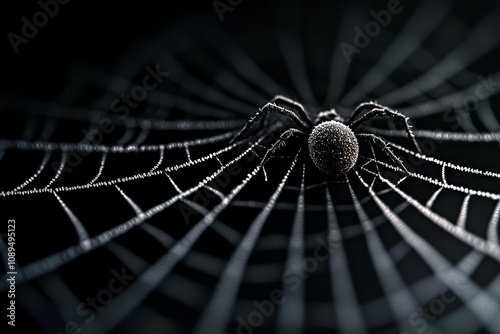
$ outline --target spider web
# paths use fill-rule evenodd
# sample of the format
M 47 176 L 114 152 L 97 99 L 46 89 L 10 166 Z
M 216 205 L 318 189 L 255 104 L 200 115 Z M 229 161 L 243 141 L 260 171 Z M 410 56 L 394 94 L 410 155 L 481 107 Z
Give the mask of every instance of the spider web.
M 344 6 L 311 16 L 289 9 L 280 15 L 289 19 L 271 33 L 256 23 L 228 32 L 219 24 L 187 22 L 139 44 L 112 69 L 74 65 L 66 90 L 57 101 L 49 102 L 3 96 L 4 127 L 0 150 L 2 212 L 17 221 L 17 297 L 23 321 L 45 332 L 59 332 L 72 320 L 86 333 L 184 333 L 237 333 L 242 319 L 248 323 L 264 301 L 269 305 L 273 291 L 282 290 L 285 300 L 251 329 L 256 333 L 343 332 L 440 332 L 463 333 L 500 331 L 500 246 L 499 241 L 500 193 L 498 96 L 495 89 L 473 109 L 456 107 L 485 86 L 483 80 L 499 81 L 497 33 L 500 7 L 485 3 L 487 10 L 470 13 L 465 5 L 426 1 L 410 5 L 348 65 L 337 44 L 352 40 L 352 26 L 363 27 L 370 9 Z M 269 145 L 269 135 L 289 125 L 280 117 L 268 117 L 250 136 L 230 145 L 229 140 L 261 106 L 278 93 L 303 102 L 312 114 L 334 105 L 346 117 L 357 103 L 370 99 L 397 109 L 412 118 L 417 139 L 425 147 L 423 155 L 412 151 L 405 133 L 384 120 L 371 121 L 362 131 L 381 135 L 410 168 L 411 176 L 404 177 L 379 148 L 363 141 L 357 167 L 341 179 L 326 182 L 308 159 L 307 148 L 293 140 L 262 168 L 258 164 Z M 158 65 L 169 74 L 159 88 L 148 92 L 147 100 L 123 119 L 110 111 L 110 102 L 142 82 L 145 64 Z M 107 289 L 113 270 L 124 270 L 135 277 L 88 321 L 76 311 L 81 303 Z M 98 136 L 100 120 L 109 118 L 116 128 L 98 143 L 82 141 L 82 133 Z M 5 268 L 0 289 L 7 290 L 7 244 L 1 239 L 0 248 Z

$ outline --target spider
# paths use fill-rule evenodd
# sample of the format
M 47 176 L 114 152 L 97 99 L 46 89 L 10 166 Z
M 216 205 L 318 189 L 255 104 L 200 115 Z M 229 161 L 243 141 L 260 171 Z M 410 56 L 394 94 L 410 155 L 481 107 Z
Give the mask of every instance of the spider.
M 333 109 L 320 112 L 313 122 L 302 104 L 281 95 L 277 95 L 259 110 L 235 136 L 231 139 L 231 143 L 238 139 L 255 123 L 265 115 L 273 112 L 281 114 L 292 120 L 298 128 L 292 127 L 283 131 L 280 136 L 266 152 L 260 163 L 261 167 L 271 158 L 273 154 L 291 138 L 296 137 L 308 143 L 309 154 L 316 167 L 326 175 L 336 177 L 344 174 L 351 170 L 357 162 L 359 151 L 358 139 L 369 140 L 381 147 L 385 153 L 401 170 L 405 175 L 410 176 L 409 172 L 402 162 L 390 148 L 385 140 L 371 133 L 355 133 L 354 131 L 371 118 L 385 116 L 403 125 L 416 150 L 421 153 L 409 123 L 409 118 L 396 111 L 373 102 L 361 103 L 353 112 L 350 118 L 346 121 Z M 363 112 L 367 112 L 360 116 Z

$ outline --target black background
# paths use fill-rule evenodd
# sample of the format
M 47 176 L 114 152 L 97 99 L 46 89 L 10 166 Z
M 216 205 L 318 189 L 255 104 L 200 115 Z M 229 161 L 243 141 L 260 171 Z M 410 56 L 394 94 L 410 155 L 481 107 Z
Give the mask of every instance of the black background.
M 71 69 L 72 64 L 86 64 L 113 71 L 119 58 L 132 51 L 138 41 L 147 40 L 166 30 L 175 32 L 178 27 L 187 24 L 195 31 L 200 31 L 211 25 L 216 25 L 238 40 L 252 40 L 252 31 L 260 31 L 283 26 L 294 26 L 300 33 L 309 34 L 310 30 L 323 31 L 326 36 L 336 36 L 336 30 L 345 4 L 340 1 L 329 3 L 322 1 L 262 1 L 244 0 L 231 12 L 226 12 L 224 21 L 220 22 L 212 3 L 208 1 L 120 1 L 116 0 L 92 1 L 73 0 L 65 5 L 60 5 L 59 13 L 47 23 L 28 44 L 20 46 L 19 54 L 15 54 L 6 36 L 8 32 L 20 33 L 23 15 L 29 18 L 40 9 L 36 1 L 8 2 L 1 11 L 2 37 L 1 66 L 2 100 L 11 106 L 0 111 L 16 119 L 15 114 L 24 108 L 12 102 L 12 97 L 19 97 L 50 102 L 56 100 L 68 83 L 68 78 L 74 75 Z M 75 266 L 61 270 L 61 276 L 95 287 L 109 279 L 107 275 L 114 259 L 93 255 L 82 260 L 87 266 L 95 268 L 95 272 L 75 273 Z M 56 212 L 56 205 L 50 206 L 35 197 L 23 203 L 17 200 L 5 201 L 0 209 L 10 213 L 17 212 L 18 221 L 33 221 L 39 217 L 39 212 Z M 455 11 L 467 23 L 473 24 L 477 19 L 486 15 L 491 5 L 492 1 L 464 1 L 455 5 Z M 62 244 L 71 245 L 75 240 L 64 240 L 65 233 L 70 233 L 69 226 L 57 225 L 58 217 L 64 220 L 64 215 L 59 212 L 61 216 L 45 214 L 52 219 L 44 224 L 56 224 L 60 229 L 51 235 L 53 240 L 45 243 L 44 253 L 59 250 Z M 31 226 L 27 228 L 21 227 L 20 234 L 25 236 L 19 245 L 19 258 L 25 257 L 27 264 L 37 251 L 28 241 L 47 230 L 41 226 Z M 165 301 L 149 300 L 150 305 L 168 305 L 164 312 L 168 315 L 173 314 L 180 324 L 189 328 L 198 315 L 190 310 L 184 310 Z M 53 314 L 40 312 L 47 319 L 43 326 L 22 312 L 19 320 L 27 326 L 34 325 L 38 333 L 42 328 L 62 328 L 63 321 Z M 147 240 L 139 235 L 123 241 L 126 245 L 135 244 L 145 252 L 140 254 L 153 262 L 158 249 L 144 250 Z M 329 58 L 336 41 L 317 47 L 312 38 L 309 52 L 321 59 Z M 19 134 L 18 122 L 6 122 L 5 118 L 0 121 L 1 137 L 7 138 L 14 137 Z M 381 54 L 391 37 L 380 36 L 364 51 L 366 55 Z M 478 72 L 498 69 L 497 58 L 489 57 L 475 65 Z M 356 83 L 355 78 L 370 65 L 362 56 L 359 66 L 353 71 L 344 91 Z M 484 155 L 474 160 L 474 167 L 498 170 L 498 166 Z M 359 9 L 368 13 L 370 8 L 385 8 L 387 1 L 359 2 Z M 452 159 L 459 150 L 475 150 L 453 143 L 450 148 L 439 153 Z M 404 11 L 389 28 L 395 35 L 402 23 L 411 15 L 411 11 Z M 459 202 L 451 197 L 442 206 L 451 208 L 451 217 L 458 213 Z M 221 244 L 212 251 L 228 258 L 232 248 Z M 101 219 L 112 226 L 121 214 L 107 213 Z M 439 50 L 439 40 L 429 41 L 428 47 L 438 49 L 437 58 L 447 50 Z M 229 221 L 241 218 L 242 213 L 229 212 L 225 218 Z M 399 78 L 403 82 L 416 75 L 415 71 L 409 70 Z M 465 250 L 452 250 L 447 255 L 459 259 Z M 269 45 L 263 45 L 262 49 L 254 48 L 255 54 L 271 52 Z M 417 124 L 423 128 L 433 128 L 432 120 L 425 120 Z M 141 196 L 145 203 L 157 197 L 153 191 L 148 195 Z M 97 201 L 108 195 L 104 192 L 90 196 Z M 427 193 L 428 189 L 414 189 L 416 197 Z M 88 295 L 86 288 L 75 286 L 75 291 L 81 290 L 82 297 Z M 291 221 L 291 216 L 273 217 L 279 221 Z M 421 274 L 426 273 L 426 269 L 420 269 L 416 260 L 414 269 Z M 260 188 L 251 188 L 247 196 L 256 195 Z M 184 226 L 174 231 L 180 236 L 186 231 Z M 67 199 L 69 203 L 81 200 L 76 195 Z M 277 65 L 273 70 L 278 77 L 283 74 Z M 243 292 L 255 297 L 258 293 L 250 289 Z M 305 20 L 298 22 L 294 21 L 298 12 Z M 284 78 L 285 85 L 293 91 L 292 84 Z M 361 271 L 359 281 L 366 280 L 366 274 Z M 411 8 L 415 3 L 408 1 L 403 4 Z M 278 258 L 284 258 L 286 253 L 273 254 Z M 326 94 L 319 89 L 317 96 L 321 98 Z M 356 255 L 359 250 L 353 245 L 352 253 Z M 81 101 L 67 101 L 71 104 L 86 103 Z M 79 214 L 85 215 L 85 208 L 81 207 Z M 320 80 L 314 85 L 323 86 L 324 82 Z M 193 175 L 186 175 L 183 179 L 188 180 Z M 277 184 L 273 183 L 266 188 L 271 189 Z M 134 161 L 127 168 L 134 169 Z M 314 106 L 318 108 L 327 108 L 332 106 Z M 366 286 L 373 287 L 368 279 Z M 107 204 L 114 204 L 109 197 Z M 324 226 L 311 228 L 321 230 Z M 211 287 L 216 282 L 208 282 Z M 316 22 L 315 17 L 323 18 Z M 411 269 L 401 268 L 403 272 Z M 332 18 L 325 20 L 325 15 Z M 360 23 L 352 22 L 353 26 Z

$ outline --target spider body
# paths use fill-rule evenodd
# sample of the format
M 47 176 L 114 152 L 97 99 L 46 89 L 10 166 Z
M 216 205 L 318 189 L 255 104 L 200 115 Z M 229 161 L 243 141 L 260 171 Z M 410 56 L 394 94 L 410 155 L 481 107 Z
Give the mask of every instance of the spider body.
M 333 120 L 322 122 L 314 127 L 308 138 L 308 145 L 311 158 L 317 168 L 326 174 L 331 175 L 340 175 L 345 173 L 351 169 L 356 163 L 359 152 L 359 146 L 358 141 L 353 131 L 346 125 L 338 121 Z
M 410 174 L 402 162 L 392 151 L 384 139 L 370 133 L 360 133 L 354 132 L 365 122 L 375 117 L 385 116 L 403 125 L 417 151 L 421 153 L 410 126 L 409 118 L 398 112 L 374 102 L 361 103 L 353 112 L 350 118 L 346 121 L 338 115 L 334 109 L 318 113 L 314 121 L 310 117 L 303 106 L 299 103 L 283 96 L 278 95 L 258 111 L 230 142 L 233 142 L 240 137 L 255 123 L 263 116 L 270 113 L 279 113 L 291 119 L 298 127 L 291 127 L 283 131 L 280 136 L 267 151 L 261 161 L 262 167 L 281 146 L 285 145 L 288 140 L 293 137 L 302 139 L 304 144 L 308 144 L 310 157 L 318 169 L 328 176 L 340 176 L 351 170 L 356 164 L 359 153 L 358 139 L 369 140 L 382 148 L 382 149 L 406 176 Z

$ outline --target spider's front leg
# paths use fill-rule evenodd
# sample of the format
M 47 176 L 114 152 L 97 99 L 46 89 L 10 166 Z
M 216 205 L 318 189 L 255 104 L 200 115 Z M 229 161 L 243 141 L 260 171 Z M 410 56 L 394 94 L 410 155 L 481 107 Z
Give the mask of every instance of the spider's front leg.
M 285 146 L 287 140 L 288 140 L 293 137 L 304 139 L 308 137 L 307 133 L 306 133 L 294 128 L 290 128 L 285 131 L 281 134 L 279 138 L 266 152 L 266 153 L 261 161 L 260 166 L 263 166 L 279 148 Z
M 384 109 L 385 107 L 375 102 L 365 102 L 358 105 L 353 112 L 350 117 L 345 124 L 349 126 L 354 120 L 358 115 L 366 111 L 370 111 L 374 109 Z
M 382 116 L 386 116 L 398 122 L 404 126 L 407 133 L 416 149 L 418 153 L 422 153 L 422 152 L 411 129 L 411 126 L 408 117 L 398 112 L 385 107 L 381 107 L 379 108 L 375 108 L 370 110 L 365 114 L 358 119 L 354 121 L 352 117 L 346 124 L 353 130 L 359 127 L 364 123 L 373 118 Z
M 397 164 L 402 171 L 406 176 L 410 176 L 411 174 L 407 169 L 401 160 L 395 154 L 390 148 L 385 140 L 373 134 L 365 133 L 356 134 L 357 137 L 367 140 L 370 140 L 376 144 L 380 147 L 381 147 L 384 152 L 393 162 Z
M 296 124 L 305 131 L 310 131 L 311 127 L 302 121 L 295 113 L 290 110 L 277 105 L 273 103 L 268 103 L 261 108 L 259 110 L 237 134 L 230 140 L 230 144 L 234 142 L 238 139 L 241 138 L 246 131 L 263 116 L 268 113 L 272 113 L 273 112 L 281 114 L 291 119 Z
M 269 102 L 294 110 L 296 110 L 304 121 L 312 128 L 314 125 L 312 120 L 306 111 L 303 105 L 291 99 L 281 95 L 277 95 Z

